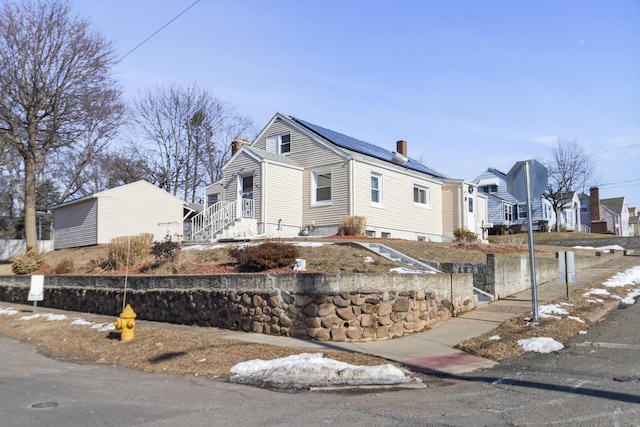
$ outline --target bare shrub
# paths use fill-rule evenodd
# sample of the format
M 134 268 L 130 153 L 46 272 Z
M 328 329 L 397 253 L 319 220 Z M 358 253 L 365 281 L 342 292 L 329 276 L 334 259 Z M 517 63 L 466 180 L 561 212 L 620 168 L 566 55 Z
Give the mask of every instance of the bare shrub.
M 108 245 L 108 265 L 115 270 L 127 265 L 134 265 L 142 261 L 149 256 L 154 236 L 149 233 L 142 233 L 135 236 L 122 236 L 111 239 Z
M 341 216 L 338 232 L 339 235 L 348 236 L 361 236 L 365 234 L 366 221 L 366 217 L 360 216 Z
M 465 228 L 456 228 L 453 233 L 456 242 L 460 242 L 471 243 L 478 241 L 478 235 Z
M 164 261 L 168 260 L 173 261 L 179 253 L 181 249 L 181 243 L 177 241 L 172 241 L 170 237 L 161 242 L 153 242 L 151 249 L 151 254 L 159 261 Z
M 74 261 L 69 258 L 65 258 L 59 262 L 55 267 L 54 270 L 54 274 L 67 274 L 73 272 L 75 268 L 74 265 Z
M 28 250 L 25 254 L 17 256 L 14 260 L 12 264 L 12 271 L 16 274 L 27 274 L 31 273 L 39 268 L 42 264 L 40 256 L 38 252 L 34 250 Z
M 522 234 L 517 234 L 515 235 L 508 235 L 504 237 L 500 240 L 500 243 L 507 246 L 518 247 L 526 246 L 527 242 L 527 238 Z
M 229 255 L 237 260 L 242 266 L 260 271 L 277 268 L 293 267 L 295 260 L 299 255 L 299 251 L 296 246 L 289 244 L 268 241 L 258 245 L 246 246 L 229 250 Z

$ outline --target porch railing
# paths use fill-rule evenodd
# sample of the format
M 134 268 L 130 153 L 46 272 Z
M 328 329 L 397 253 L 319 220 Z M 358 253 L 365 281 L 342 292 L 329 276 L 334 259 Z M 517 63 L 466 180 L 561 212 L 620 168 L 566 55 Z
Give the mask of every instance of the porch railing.
M 580 224 L 580 230 L 578 231 L 585 233 L 591 233 L 591 228 L 583 224 Z
M 220 201 L 210 206 L 202 212 L 193 217 L 192 221 L 191 238 L 192 240 L 202 233 L 207 232 L 211 238 L 227 226 L 238 218 L 254 218 L 254 201 L 251 199 L 241 199 L 239 203 L 235 202 L 230 202 Z
M 220 201 L 210 206 L 202 212 L 193 217 L 191 235 L 192 233 L 192 240 L 196 236 L 204 232 L 209 232 L 211 237 L 221 230 L 236 219 L 236 202 L 231 202 Z
M 243 219 L 244 218 L 253 218 L 254 216 L 254 203 L 253 199 L 246 199 L 242 198 L 241 201 L 242 205 L 241 210 Z

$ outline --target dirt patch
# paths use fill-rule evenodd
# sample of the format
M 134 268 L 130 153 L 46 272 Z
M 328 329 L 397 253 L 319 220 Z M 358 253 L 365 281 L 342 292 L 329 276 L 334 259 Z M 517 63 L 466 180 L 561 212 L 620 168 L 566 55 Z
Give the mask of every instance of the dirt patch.
M 185 331 L 185 327 L 170 326 L 165 328 L 136 325 L 134 340 L 127 342 L 120 342 L 118 332 L 99 331 L 86 325 L 72 325 L 73 318 L 61 320 L 48 320 L 44 317 L 21 321 L 20 317 L 33 315 L 30 311 L 10 315 L 0 314 L 0 335 L 33 344 L 42 352 L 49 356 L 79 363 L 118 365 L 138 369 L 145 372 L 190 375 L 216 376 L 227 378 L 231 375 L 230 368 L 240 362 L 256 359 L 270 360 L 309 351 L 285 347 L 253 343 L 220 337 L 224 333 L 216 328 L 193 328 L 193 332 Z M 391 363 L 387 360 L 362 354 L 334 351 L 325 351 L 323 356 L 355 365 L 370 366 Z M 82 320 L 91 320 L 91 315 L 82 316 Z M 37 313 L 47 313 L 47 308 L 41 308 Z M 0 308 L 7 308 L 8 304 L 1 304 Z
M 550 304 L 556 304 L 569 313 L 565 315 L 558 315 L 561 319 L 546 318 L 540 317 L 536 323 L 528 316 L 520 316 L 506 321 L 491 332 L 469 339 L 458 344 L 456 348 L 475 355 L 497 361 L 518 356 L 524 353 L 524 349 L 518 344 L 518 340 L 537 337 L 548 337 L 564 344 L 571 338 L 588 329 L 595 314 L 605 309 L 605 305 L 617 304 L 615 296 L 624 297 L 629 291 L 636 287 L 631 285 L 623 287 L 605 288 L 600 280 L 589 284 L 579 289 L 572 291 L 570 300 L 559 299 Z M 594 302 L 594 297 L 584 297 L 583 293 L 592 288 L 606 289 L 611 295 L 602 297 L 603 302 Z

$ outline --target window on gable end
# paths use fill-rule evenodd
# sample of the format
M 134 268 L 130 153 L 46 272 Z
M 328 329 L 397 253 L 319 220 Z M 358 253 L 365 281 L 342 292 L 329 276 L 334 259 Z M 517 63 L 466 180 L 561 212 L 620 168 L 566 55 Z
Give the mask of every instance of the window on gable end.
M 291 147 L 291 139 L 290 134 L 284 134 L 278 136 L 278 149 L 280 154 L 286 154 L 290 153 Z
M 266 137 L 266 151 L 273 153 L 282 154 L 286 154 L 290 153 L 291 149 L 291 137 L 289 133 L 277 135 Z

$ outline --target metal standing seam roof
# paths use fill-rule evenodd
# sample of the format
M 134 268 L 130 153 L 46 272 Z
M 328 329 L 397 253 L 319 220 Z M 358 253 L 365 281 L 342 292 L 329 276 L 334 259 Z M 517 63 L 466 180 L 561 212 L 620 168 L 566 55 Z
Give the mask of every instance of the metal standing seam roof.
M 390 151 L 380 147 L 337 132 L 305 121 L 291 116 L 287 116 L 292 120 L 314 133 L 339 147 L 353 151 L 395 164 L 399 164 L 393 161 L 394 153 Z M 405 162 L 400 165 L 409 169 L 428 174 L 434 177 L 443 179 L 448 177 L 447 176 L 413 159 L 409 158 Z

